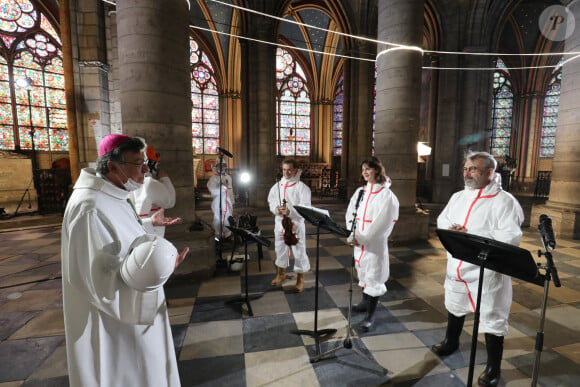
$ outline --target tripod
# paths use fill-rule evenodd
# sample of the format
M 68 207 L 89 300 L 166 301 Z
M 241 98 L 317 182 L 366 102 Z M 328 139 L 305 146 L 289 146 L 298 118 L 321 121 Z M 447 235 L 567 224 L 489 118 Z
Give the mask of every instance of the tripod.
M 315 341 L 316 349 L 316 355 L 320 354 L 320 338 L 334 333 L 338 330 L 334 329 L 326 329 L 318 330 L 318 307 L 319 271 L 319 249 L 320 229 L 321 221 L 317 219 L 311 222 L 317 226 L 316 260 L 315 287 L 315 303 L 314 330 L 298 330 L 292 331 L 293 334 L 306 335 L 313 337 Z M 305 214 L 303 210 L 312 211 L 300 206 L 293 206 L 305 219 L 310 220 Z
M 243 239 L 244 243 L 244 262 L 245 284 L 245 295 L 228 301 L 225 303 L 246 303 L 248 310 L 250 316 L 253 316 L 253 311 L 250 302 L 251 299 L 257 299 L 263 296 L 263 293 L 256 294 L 249 296 L 248 275 L 248 241 L 255 241 L 259 248 L 263 245 L 267 247 L 271 244 L 269 240 L 263 238 L 247 230 L 230 226 L 227 226 L 232 232 Z
M 535 344 L 536 356 L 533 368 L 531 387 L 535 387 L 537 384 L 541 354 L 543 349 L 544 331 L 544 326 L 548 295 L 549 282 L 553 278 L 554 285 L 557 287 L 561 287 L 561 285 L 557 270 L 554 264 L 550 250 L 555 248 L 555 241 L 553 235 L 551 233 L 551 219 L 550 222 L 550 230 L 547 237 L 545 232 L 542 228 L 542 217 L 546 215 L 542 215 L 540 218 L 540 226 L 538 227 L 540 231 L 545 252 L 538 250 L 538 254 L 541 258 L 542 255 L 546 257 L 547 265 L 538 265 L 538 267 L 544 269 L 546 273 L 544 279 L 544 289 L 541 310 L 541 315 L 539 329 L 536 335 L 536 342 Z

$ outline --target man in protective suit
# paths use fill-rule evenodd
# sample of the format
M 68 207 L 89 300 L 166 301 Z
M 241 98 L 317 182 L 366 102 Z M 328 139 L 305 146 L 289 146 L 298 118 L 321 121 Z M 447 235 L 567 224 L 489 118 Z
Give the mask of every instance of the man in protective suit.
M 151 222 L 151 217 L 155 212 L 174 207 L 176 200 L 176 194 L 175 189 L 168 175 L 164 170 L 160 168 L 160 154 L 156 149 L 147 144 L 146 153 L 149 172 L 145 176 L 144 182 L 141 188 L 131 192 L 130 196 L 134 203 L 137 212 L 143 222 L 144 227 L 148 233 L 155 234 L 164 237 L 165 226 L 153 226 Z
M 231 176 L 227 172 L 227 166 L 226 162 L 219 159 L 213 168 L 214 175 L 208 180 L 207 187 L 213 198 L 211 206 L 214 217 L 213 220 L 213 225 L 216 238 L 229 238 L 232 233 L 226 226 L 230 226 L 229 219 L 232 215 L 235 201 Z M 221 213 L 220 210 L 220 198 L 221 200 Z
M 106 136 L 100 144 L 96 170 L 89 168 L 83 169 L 75 185 L 63 218 L 61 247 L 62 261 L 63 304 L 68 367 L 70 385 L 74 387 L 137 386 L 146 387 L 179 386 L 180 382 L 163 285 L 188 252 L 187 247 L 180 255 L 170 242 L 158 236 L 146 233 L 129 197 L 129 192 L 140 187 L 148 170 L 143 139 L 118 134 Z M 165 218 L 160 211 L 152 216 L 152 225 L 165 226 L 176 222 L 178 218 Z
M 294 292 L 302 292 L 304 288 L 304 273 L 310 271 L 310 263 L 306 252 L 305 235 L 305 220 L 294 208 L 295 205 L 311 207 L 311 190 L 307 185 L 300 181 L 301 172 L 297 167 L 296 161 L 292 159 L 285 159 L 282 164 L 282 178 L 269 190 L 268 201 L 270 210 L 275 216 L 275 243 L 277 275 L 271 283 L 275 286 L 281 285 L 286 278 L 285 270 L 289 265 L 291 250 L 295 259 L 294 270 L 297 274 L 297 279 Z M 286 243 L 290 237 L 285 242 L 285 232 L 287 238 L 290 231 L 297 239 L 297 243 L 290 246 Z M 292 230 L 286 230 L 282 224 L 284 217 L 289 217 Z
M 465 189 L 454 194 L 438 218 L 437 223 L 438 228 L 459 231 L 481 236 L 518 246 L 522 235 L 520 227 L 524 219 L 523 211 L 517 200 L 510 194 L 502 190 L 500 177 L 495 171 L 498 162 L 489 154 L 484 152 L 471 152 L 467 154 L 463 170 Z M 486 367 L 478 380 L 480 386 L 496 386 L 500 378 L 500 365 L 503 353 L 504 338 L 508 331 L 508 318 L 512 300 L 512 292 L 511 277 L 485 269 L 483 278 L 480 314 L 480 332 L 485 333 L 486 348 L 488 357 Z M 480 267 L 454 258 L 448 252 L 447 271 L 445 283 L 445 305 L 448 312 L 448 322 L 445 340 L 432 346 L 432 351 L 440 356 L 446 356 L 457 350 L 466 313 L 475 312 Z

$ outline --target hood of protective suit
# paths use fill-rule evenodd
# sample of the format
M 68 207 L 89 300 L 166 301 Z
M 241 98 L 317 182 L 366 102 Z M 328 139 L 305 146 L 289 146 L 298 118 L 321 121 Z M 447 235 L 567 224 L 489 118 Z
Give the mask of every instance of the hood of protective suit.
M 298 169 L 295 175 L 293 176 L 289 179 L 287 179 L 283 176 L 281 179 L 281 183 L 284 184 L 289 183 L 287 184 L 292 184 L 297 182 L 300 181 L 300 177 L 302 173 L 302 169 Z
M 494 172 L 491 177 L 490 183 L 485 187 L 483 188 L 482 195 L 489 195 L 494 194 L 501 190 L 502 190 L 501 179 L 501 175 L 498 173 Z M 478 188 L 471 188 L 466 185 L 465 186 L 465 190 L 470 191 L 476 191 L 480 189 Z

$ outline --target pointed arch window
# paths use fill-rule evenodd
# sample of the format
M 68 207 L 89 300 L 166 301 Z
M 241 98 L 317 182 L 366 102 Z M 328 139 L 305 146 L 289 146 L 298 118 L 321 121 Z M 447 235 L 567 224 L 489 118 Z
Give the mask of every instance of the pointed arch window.
M 498 58 L 496 65 L 497 70 L 493 73 L 493 94 L 491 126 L 490 153 L 496 157 L 504 157 L 510 155 L 511 132 L 512 127 L 513 107 L 513 95 L 512 86 L 509 77 L 509 71 L 502 60 Z
M 218 154 L 217 148 L 219 145 L 219 95 L 212 65 L 207 56 L 200 48 L 198 44 L 194 39 L 190 37 L 190 57 L 191 79 L 192 117 L 192 144 L 196 154 Z
M 333 156 L 342 156 L 343 136 L 343 100 L 344 96 L 343 89 L 343 76 L 341 75 L 338 82 L 335 93 L 334 107 L 333 112 Z
M 278 92 L 276 98 L 276 134 L 277 154 L 283 156 L 310 156 L 310 98 L 305 76 L 301 67 L 294 59 L 291 54 L 282 48 L 278 48 L 276 58 L 276 86 Z
M 562 60 L 557 68 L 548 85 L 544 101 L 540 145 L 540 157 L 550 158 L 554 157 L 554 153 L 556 138 L 557 123 L 559 110 L 561 85 L 562 74 L 561 69 Z
M 36 2 L 27 0 L 0 0 L 0 149 L 9 150 L 29 150 L 68 151 L 68 134 L 66 124 L 66 105 L 65 101 L 62 44 L 55 27 L 37 6 Z M 28 90 L 16 87 L 15 82 L 21 78 L 28 78 L 33 82 Z

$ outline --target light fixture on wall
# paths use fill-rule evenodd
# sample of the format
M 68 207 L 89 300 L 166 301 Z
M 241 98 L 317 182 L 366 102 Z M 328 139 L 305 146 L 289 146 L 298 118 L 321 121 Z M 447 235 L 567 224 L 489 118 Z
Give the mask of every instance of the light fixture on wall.
M 417 145 L 418 158 L 417 162 L 421 163 L 425 162 L 425 157 L 431 155 L 432 148 L 430 146 L 426 145 L 428 143 L 422 142 L 418 142 Z

